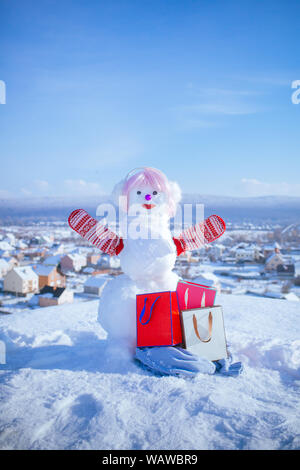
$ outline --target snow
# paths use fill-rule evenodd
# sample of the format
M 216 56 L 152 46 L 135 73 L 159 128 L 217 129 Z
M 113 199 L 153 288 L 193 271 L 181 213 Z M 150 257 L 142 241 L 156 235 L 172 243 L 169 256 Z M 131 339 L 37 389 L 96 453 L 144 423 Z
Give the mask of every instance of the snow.
M 9 264 L 5 259 L 1 258 L 0 259 L 0 270 L 6 270 L 4 269 L 8 270 L 9 266 Z
M 40 264 L 42 265 L 37 265 L 34 269 L 37 275 L 44 276 L 48 276 L 54 270 L 55 266 L 51 265 L 44 265 Z
M 211 272 L 202 272 L 197 278 L 193 279 L 193 282 L 208 286 L 214 288 L 220 287 L 220 283 L 219 279 L 216 275 Z
M 88 279 L 86 281 L 84 284 L 84 286 L 89 287 L 102 287 L 109 279 L 107 276 L 103 275 L 99 275 L 97 276 L 92 276 Z
M 57 266 L 59 264 L 62 257 L 62 255 L 56 255 L 54 256 L 50 256 L 44 260 L 44 265 L 47 266 Z
M 6 241 L 1 241 L 0 244 L 0 249 L 6 251 L 12 251 L 13 249 L 13 248 L 10 243 L 9 243 Z
M 299 423 L 299 407 L 300 364 L 299 315 L 300 311 L 298 302 L 241 296 L 217 294 L 216 304 L 223 305 L 226 333 L 235 360 L 241 360 L 246 368 L 239 378 L 203 375 L 190 379 L 154 375 L 133 361 L 106 349 L 106 334 L 97 320 L 98 300 L 24 311 L 0 317 L 0 338 L 6 345 L 6 364 L 0 365 L 1 400 L 0 421 L 0 449 L 300 449 Z
M 30 266 L 23 266 L 21 267 L 15 267 L 14 266 L 13 271 L 17 274 L 24 280 L 28 280 L 37 279 L 38 277 L 37 275 Z

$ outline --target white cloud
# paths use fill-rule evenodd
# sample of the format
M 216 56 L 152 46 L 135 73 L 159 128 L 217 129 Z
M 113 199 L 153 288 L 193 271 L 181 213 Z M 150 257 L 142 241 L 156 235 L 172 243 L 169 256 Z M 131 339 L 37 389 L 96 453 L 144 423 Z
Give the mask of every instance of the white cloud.
M 68 179 L 64 181 L 64 193 L 67 191 L 70 195 L 74 194 L 79 194 L 85 196 L 89 196 L 103 194 L 103 192 L 100 185 L 96 182 L 89 182 L 82 179 Z
M 23 195 L 28 196 L 32 195 L 32 191 L 31 191 L 26 188 L 21 188 L 21 190 L 20 190 Z
M 34 183 L 37 188 L 42 191 L 48 191 L 50 186 L 48 182 L 49 181 L 43 180 L 35 180 Z
M 265 196 L 269 195 L 292 196 L 300 196 L 300 184 L 297 183 L 293 184 L 285 182 L 272 183 L 261 181 L 257 179 L 253 178 L 242 178 L 241 181 L 243 192 L 248 196 Z

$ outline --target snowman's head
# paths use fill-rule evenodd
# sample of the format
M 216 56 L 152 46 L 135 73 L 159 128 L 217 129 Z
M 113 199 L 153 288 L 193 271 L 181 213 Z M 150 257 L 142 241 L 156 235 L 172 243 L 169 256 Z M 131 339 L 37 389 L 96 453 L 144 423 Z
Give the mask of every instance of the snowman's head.
M 169 181 L 165 175 L 160 171 L 154 168 L 146 167 L 133 169 L 122 182 L 117 185 L 117 194 L 122 197 L 122 209 L 129 213 L 131 209 L 138 210 L 150 215 L 164 215 L 171 217 L 175 215 L 177 203 L 181 200 L 181 192 L 177 183 Z

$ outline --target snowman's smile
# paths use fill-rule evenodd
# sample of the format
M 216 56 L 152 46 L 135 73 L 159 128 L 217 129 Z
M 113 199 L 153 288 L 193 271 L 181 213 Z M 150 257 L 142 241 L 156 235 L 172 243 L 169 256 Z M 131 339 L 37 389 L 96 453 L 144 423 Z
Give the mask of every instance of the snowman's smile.
M 142 206 L 148 210 L 154 208 L 155 206 L 155 204 L 143 204 Z

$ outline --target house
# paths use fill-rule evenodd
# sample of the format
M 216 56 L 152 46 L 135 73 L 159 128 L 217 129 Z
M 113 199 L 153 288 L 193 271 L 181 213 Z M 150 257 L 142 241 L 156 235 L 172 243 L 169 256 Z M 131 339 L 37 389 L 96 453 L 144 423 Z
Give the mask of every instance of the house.
M 224 245 L 216 243 L 210 246 L 209 247 L 209 255 L 215 259 L 217 260 L 221 259 L 222 256 L 225 249 L 226 249 Z
M 73 292 L 69 290 L 64 287 L 59 287 L 55 288 L 51 286 L 44 286 L 40 292 L 39 299 L 39 306 L 44 307 L 56 305 L 60 305 L 64 303 L 73 303 Z
M 8 253 L 14 250 L 14 247 L 7 241 L 0 241 L 0 250 L 4 251 L 2 252 L 6 252 Z
M 64 244 L 62 243 L 53 243 L 51 249 L 53 255 L 61 255 L 61 256 L 66 252 L 66 248 Z
M 100 296 L 104 287 L 109 279 L 108 277 L 101 275 L 99 276 L 91 276 L 84 284 L 84 293 L 96 295 Z
M 12 251 L 11 253 L 10 251 L 10 256 L 15 258 L 18 261 L 22 261 L 24 258 L 24 252 L 19 249 Z
M 273 244 L 269 245 L 265 245 L 263 248 L 263 256 L 267 259 L 271 254 L 275 253 L 279 254 L 280 252 L 280 245 L 276 242 Z
M 101 256 L 100 252 L 98 255 L 98 253 L 91 253 L 87 255 L 87 264 L 89 265 L 93 265 L 97 264 L 98 260 L 99 260 Z
M 16 294 L 25 294 L 37 291 L 38 289 L 38 276 L 33 270 L 30 266 L 23 266 L 21 267 L 14 267 L 8 272 L 4 278 L 4 291 L 12 292 Z
M 23 250 L 27 249 L 28 247 L 27 245 L 23 240 L 19 239 L 19 241 L 18 239 L 15 245 L 16 248 Z
M 33 260 L 36 259 L 43 257 L 45 257 L 47 250 L 45 247 L 37 247 L 33 248 L 28 248 L 24 253 L 28 258 Z
M 294 278 L 295 274 L 295 265 L 293 264 L 280 264 L 278 265 L 277 265 L 276 269 L 278 277 L 283 278 Z
M 10 264 L 4 259 L 2 258 L 0 258 L 0 277 L 3 278 L 11 268 Z
M 2 259 L 6 259 L 4 260 L 9 264 L 10 268 L 15 267 L 19 265 L 19 260 L 14 256 L 8 256 Z
M 33 237 L 29 240 L 29 244 L 32 245 L 42 245 L 43 241 L 42 243 L 42 240 L 40 236 L 35 236 Z
M 276 271 L 278 265 L 282 264 L 283 266 L 284 262 L 282 255 L 280 253 L 274 252 L 273 254 L 268 257 L 265 263 L 265 271 Z
M 254 261 L 260 263 L 264 263 L 265 259 L 263 254 L 260 248 L 261 247 L 255 246 L 254 251 Z
M 1 249 L 1 246 L 0 248 L 0 256 L 1 258 L 5 257 L 6 258 L 10 256 L 11 256 L 11 250 Z
M 16 239 L 14 235 L 15 234 L 10 233 L 6 233 L 6 235 L 4 239 L 2 240 L 8 243 L 13 246 L 17 245 L 16 244 Z
M 236 248 L 235 255 L 235 260 L 237 263 L 242 262 L 246 262 L 246 261 L 250 262 L 253 261 L 253 253 L 245 246 L 239 246 Z
M 244 243 L 241 243 L 236 247 L 235 252 L 235 260 L 237 263 L 246 262 L 261 262 L 265 259 L 260 249 L 257 245 L 253 244 L 248 245 Z
M 120 266 L 120 260 L 119 258 L 114 256 L 110 256 L 106 254 L 102 254 L 97 263 L 97 268 L 104 269 L 118 269 Z
M 80 271 L 82 267 L 86 266 L 87 262 L 86 256 L 76 253 L 69 253 L 61 258 L 60 265 L 63 272 L 72 271 L 76 271 L 76 272 Z
M 45 286 L 60 287 L 65 287 L 66 281 L 66 280 L 65 276 L 61 273 L 59 271 L 56 266 L 46 265 L 47 266 L 40 264 L 42 265 L 37 265 L 34 269 L 39 278 L 39 289 L 41 289 Z
M 45 235 L 41 235 L 40 238 L 41 239 L 41 243 L 45 245 L 45 244 L 50 246 L 52 245 L 54 240 L 54 236 L 52 235 L 49 236 Z

